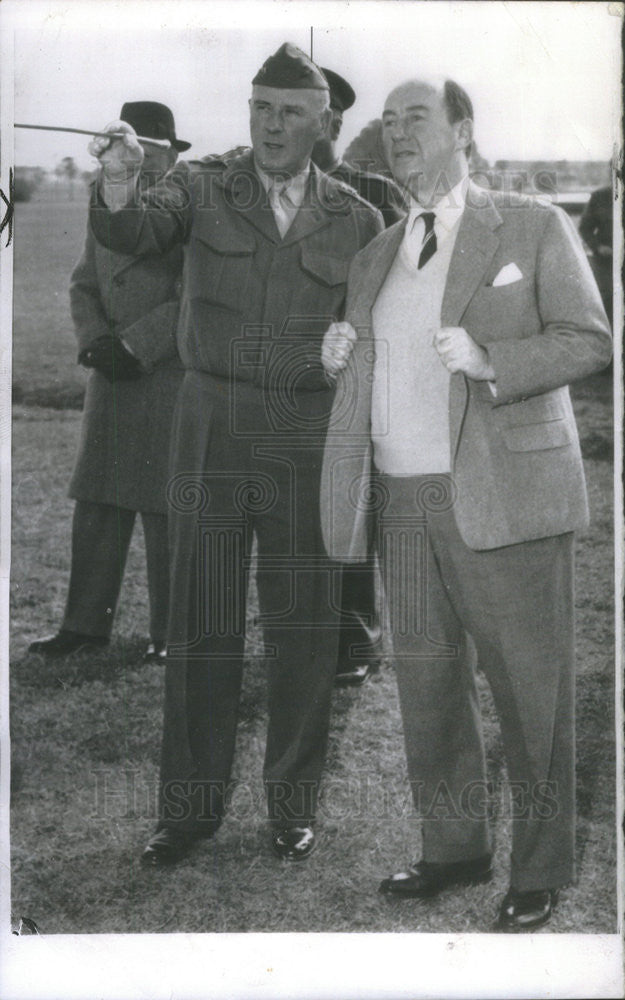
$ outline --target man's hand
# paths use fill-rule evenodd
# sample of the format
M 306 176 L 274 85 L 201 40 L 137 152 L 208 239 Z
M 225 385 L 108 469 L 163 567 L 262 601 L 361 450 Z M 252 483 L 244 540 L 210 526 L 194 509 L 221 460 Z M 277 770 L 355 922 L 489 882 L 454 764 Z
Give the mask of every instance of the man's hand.
M 474 341 L 465 329 L 460 327 L 444 327 L 439 329 L 434 338 L 433 344 L 437 351 L 442 362 L 451 373 L 462 372 L 472 379 L 479 381 L 494 381 L 496 377 L 495 371 L 489 362 L 486 350 Z
M 353 344 L 357 338 L 356 332 L 349 322 L 339 322 L 331 324 L 324 336 L 321 354 L 322 363 L 327 374 L 335 378 L 345 366 L 353 348 Z
M 105 132 L 124 133 L 124 139 L 109 139 L 102 137 L 94 137 L 89 144 L 88 149 L 90 154 L 98 159 L 102 166 L 105 178 L 110 181 L 124 181 L 132 177 L 139 172 L 144 158 L 144 151 L 137 139 L 135 130 L 128 124 L 119 120 L 110 123 L 102 130 Z
M 88 368 L 95 368 L 110 382 L 133 380 L 138 379 L 142 373 L 139 361 L 126 347 L 121 339 L 114 335 L 104 335 L 99 337 L 90 345 L 81 351 L 79 358 L 79 363 Z

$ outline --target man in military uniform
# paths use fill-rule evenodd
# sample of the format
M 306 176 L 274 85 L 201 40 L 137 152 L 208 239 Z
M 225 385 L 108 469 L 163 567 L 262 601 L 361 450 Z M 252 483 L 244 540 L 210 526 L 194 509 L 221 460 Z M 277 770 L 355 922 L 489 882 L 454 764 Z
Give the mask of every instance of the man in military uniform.
M 341 601 L 341 621 L 336 680 L 336 686 L 361 686 L 377 665 L 381 644 L 381 627 L 376 606 L 374 558 L 372 554 L 366 563 L 355 566 L 345 566 L 343 570 Z M 336 152 L 336 144 L 343 124 L 343 113 L 354 105 L 356 96 L 350 84 L 335 71 L 322 67 L 329 86 L 331 116 L 324 135 L 314 145 L 312 158 L 318 167 L 331 176 L 344 182 L 358 192 L 362 197 L 381 211 L 386 228 L 401 220 L 405 213 L 405 200 L 400 188 L 390 179 L 379 174 L 362 171 L 341 159 Z
M 32 643 L 29 650 L 51 658 L 105 646 L 109 641 L 136 514 L 141 513 L 146 548 L 150 617 L 150 640 L 145 659 L 164 661 L 166 644 L 169 582 L 166 491 L 169 443 L 175 400 L 183 376 L 176 345 L 182 250 L 173 246 L 168 253 L 134 258 L 112 251 L 98 243 L 89 227 L 83 253 L 70 278 L 70 304 L 79 350 L 79 362 L 91 369 L 86 391 L 79 451 L 68 495 L 76 501 L 73 520 L 70 582 L 62 628 L 54 635 Z M 163 145 L 144 144 L 144 157 L 139 183 L 143 189 L 160 178 L 175 165 L 178 153 L 191 145 L 177 138 L 171 109 L 157 102 L 132 102 L 123 105 L 120 117 L 142 136 L 165 141 Z
M 268 660 L 269 718 L 264 771 L 274 852 L 288 861 L 307 858 L 316 842 L 313 827 L 319 783 L 326 749 L 337 645 L 336 580 L 340 570 L 325 557 L 320 531 L 319 488 L 323 445 L 335 388 L 321 364 L 321 341 L 330 317 L 343 318 L 348 267 L 355 254 L 383 229 L 381 215 L 348 187 L 320 172 L 310 161 L 313 144 L 324 132 L 330 115 L 327 80 L 303 52 L 285 43 L 255 76 L 250 104 L 251 151 L 223 162 L 214 156 L 173 174 L 161 188 L 138 194 L 134 184 L 143 153 L 131 130 L 115 122 L 109 130 L 129 133 L 121 140 L 95 139 L 91 146 L 104 166 L 90 215 L 96 239 L 128 254 L 164 253 L 184 243 L 185 261 L 178 346 L 186 372 L 177 407 L 172 446 L 171 510 L 172 582 L 159 824 L 142 857 L 155 867 L 177 861 L 199 837 L 213 835 L 222 820 L 229 792 L 243 664 L 247 572 L 254 534 L 258 544 L 257 585 Z
M 340 158 L 336 151 L 336 143 L 339 137 L 343 122 L 343 114 L 355 104 L 356 95 L 350 84 L 336 72 L 323 67 L 322 70 L 329 84 L 331 117 L 325 134 L 315 145 L 312 156 L 314 162 L 325 172 L 351 186 L 366 200 L 381 211 L 387 228 L 402 219 L 406 213 L 406 202 L 405 197 L 398 185 L 390 178 L 377 173 L 361 170 Z

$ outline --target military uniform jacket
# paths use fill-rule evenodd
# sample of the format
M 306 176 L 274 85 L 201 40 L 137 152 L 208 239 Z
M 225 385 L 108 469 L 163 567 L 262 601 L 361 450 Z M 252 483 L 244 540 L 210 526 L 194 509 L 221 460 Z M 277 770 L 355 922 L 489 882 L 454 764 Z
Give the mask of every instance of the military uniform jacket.
M 353 188 L 363 198 L 381 211 L 386 228 L 401 220 L 407 214 L 407 205 L 406 200 L 401 190 L 393 180 L 376 173 L 365 172 L 344 161 L 340 160 L 332 169 L 328 171 L 329 175 L 344 182 Z
M 208 373 L 220 379 L 244 381 L 270 392 L 287 388 L 294 393 L 328 390 L 320 359 L 323 335 L 331 321 L 343 317 L 348 269 L 353 256 L 384 228 L 380 214 L 348 187 L 322 173 L 313 164 L 305 198 L 285 238 L 280 237 L 266 193 L 254 169 L 252 152 L 248 151 L 227 162 L 215 157 L 185 165 L 170 175 L 167 182 L 139 195 L 120 212 L 110 213 L 96 197 L 92 202 L 91 221 L 96 238 L 105 245 L 127 253 L 151 254 L 170 251 L 177 243 L 184 243 L 185 261 L 178 347 L 185 368 Z
M 145 255 L 138 258 L 110 251 L 97 242 L 89 227 L 83 253 L 72 274 L 70 284 L 70 302 L 79 352 L 103 334 L 119 334 L 139 360 L 145 372 L 138 380 L 110 383 L 97 371 L 91 372 L 87 385 L 78 455 L 68 494 L 75 499 L 109 504 L 145 512 L 167 513 L 165 487 L 167 482 L 169 441 L 175 401 L 182 374 L 175 338 L 178 313 L 182 253 L 178 247 L 166 255 Z

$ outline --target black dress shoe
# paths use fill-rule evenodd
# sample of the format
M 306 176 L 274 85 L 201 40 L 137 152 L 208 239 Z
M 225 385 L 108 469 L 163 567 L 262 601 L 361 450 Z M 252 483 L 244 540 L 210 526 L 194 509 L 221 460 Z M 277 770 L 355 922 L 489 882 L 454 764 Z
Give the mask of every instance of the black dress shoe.
M 335 687 L 361 687 L 365 682 L 378 668 L 379 664 L 374 661 L 369 661 L 356 664 L 347 663 L 339 665 L 335 677 Z
M 449 863 L 429 863 L 422 860 L 408 869 L 382 881 L 379 887 L 379 892 L 398 898 L 432 898 L 445 888 L 458 885 L 476 885 L 490 881 L 493 875 L 490 855 L 485 855 L 479 858 L 468 861 Z
M 316 843 L 314 831 L 311 827 L 295 827 L 275 831 L 272 835 L 272 846 L 276 855 L 285 861 L 300 861 L 306 859 L 313 851 Z
M 189 831 L 179 831 L 169 827 L 164 827 L 157 830 L 148 842 L 141 856 L 141 864 L 153 867 L 165 867 L 175 864 L 187 855 L 194 842 L 199 839 L 200 835 Z
M 49 657 L 57 657 L 66 656 L 79 651 L 86 651 L 102 648 L 108 645 L 109 641 L 108 637 L 89 635 L 69 630 L 61 629 L 57 634 L 32 642 L 28 649 L 29 653 L 37 653 Z
M 143 658 L 143 663 L 165 663 L 166 659 L 166 642 L 163 640 L 152 640 L 146 648 Z
M 559 898 L 559 889 L 536 890 L 521 892 L 511 887 L 504 898 L 500 908 L 498 918 L 495 926 L 496 930 L 508 932 L 519 932 L 532 929 L 548 922 Z

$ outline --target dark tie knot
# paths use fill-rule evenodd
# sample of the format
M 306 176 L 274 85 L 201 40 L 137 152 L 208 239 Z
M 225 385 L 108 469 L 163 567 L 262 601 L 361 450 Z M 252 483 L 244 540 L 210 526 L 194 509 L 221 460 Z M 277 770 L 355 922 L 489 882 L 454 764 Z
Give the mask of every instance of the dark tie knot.
M 425 235 L 427 236 L 433 229 L 436 216 L 434 212 L 423 212 L 420 217 L 423 219 L 425 227 Z
M 434 230 L 435 212 L 424 212 L 420 217 L 423 219 L 425 228 L 419 260 L 418 267 L 420 270 L 428 262 L 437 250 L 437 243 L 436 234 Z

